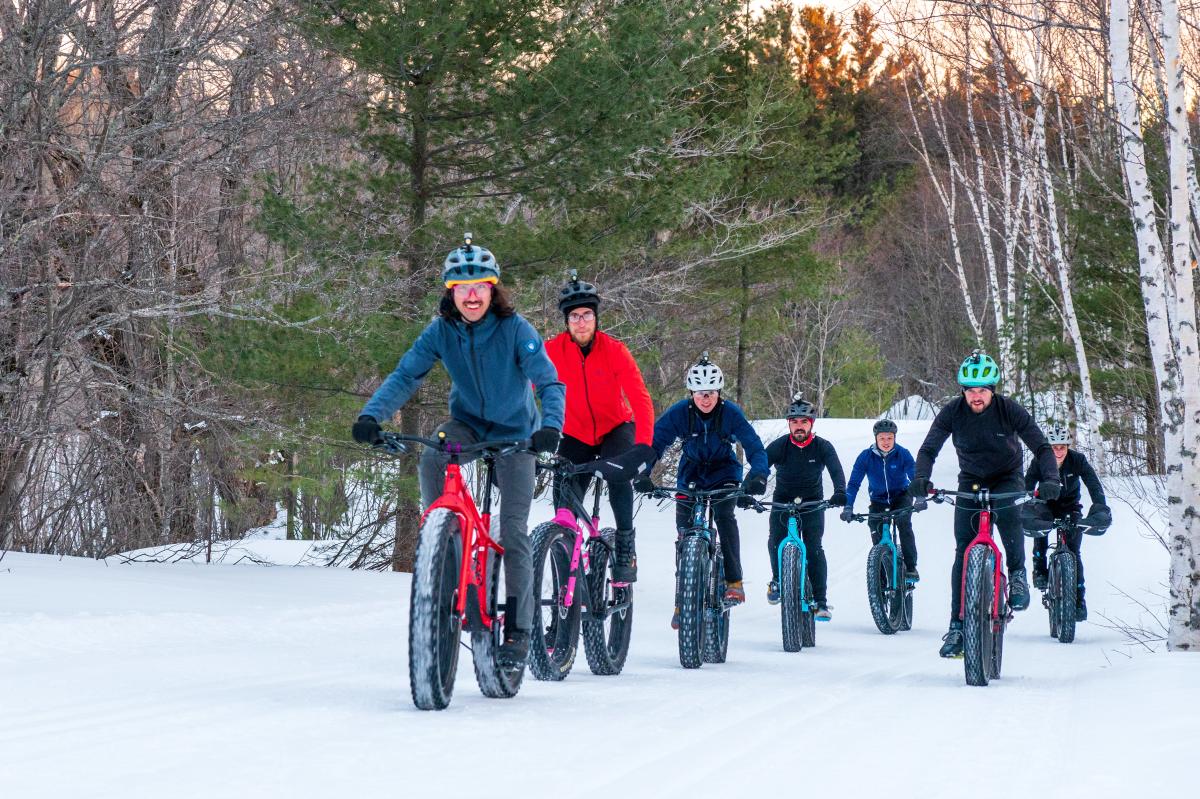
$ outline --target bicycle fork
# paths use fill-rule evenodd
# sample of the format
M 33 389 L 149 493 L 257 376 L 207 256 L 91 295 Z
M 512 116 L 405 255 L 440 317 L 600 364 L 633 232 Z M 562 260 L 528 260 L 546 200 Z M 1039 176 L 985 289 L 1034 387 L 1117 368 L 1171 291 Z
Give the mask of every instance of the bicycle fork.
M 805 597 L 804 587 L 807 579 L 807 550 L 803 540 L 799 533 L 799 527 L 795 517 L 789 516 L 787 524 L 787 535 L 777 548 L 777 572 L 782 583 L 783 565 L 783 554 L 786 546 L 791 545 L 795 546 L 799 549 L 800 557 L 800 569 L 799 584 L 801 596 L 801 612 L 808 612 L 810 608 L 809 598 Z
M 966 584 L 970 552 L 977 545 L 986 545 L 993 553 L 993 595 L 991 613 L 993 624 L 999 619 L 1005 585 L 1001 553 L 991 534 L 991 511 L 985 508 L 979 511 L 980 516 L 977 534 L 964 551 L 960 587 L 960 601 L 959 620 L 965 619 L 965 608 Z

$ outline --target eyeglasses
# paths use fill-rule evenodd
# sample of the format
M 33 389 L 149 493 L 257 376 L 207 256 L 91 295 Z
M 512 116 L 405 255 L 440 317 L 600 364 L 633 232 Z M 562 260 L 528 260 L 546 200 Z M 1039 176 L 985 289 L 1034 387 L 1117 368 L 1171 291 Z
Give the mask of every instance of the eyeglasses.
M 473 293 L 480 297 L 489 295 L 492 291 L 493 285 L 489 282 L 476 282 L 474 283 L 460 283 L 456 285 L 452 289 L 455 296 L 461 298 L 465 298 Z
M 693 397 L 701 399 L 711 399 L 719 396 L 719 391 L 706 390 L 704 391 L 699 391 L 693 392 Z
M 594 321 L 596 317 L 594 312 L 590 310 L 586 310 L 586 311 L 574 312 L 568 315 L 567 319 L 570 324 L 579 324 Z

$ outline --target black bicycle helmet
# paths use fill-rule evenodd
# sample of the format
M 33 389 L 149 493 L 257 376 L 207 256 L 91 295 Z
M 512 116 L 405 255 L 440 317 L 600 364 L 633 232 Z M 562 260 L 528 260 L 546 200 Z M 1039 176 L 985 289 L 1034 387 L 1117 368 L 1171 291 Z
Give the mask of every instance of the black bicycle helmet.
M 561 290 L 558 308 L 564 315 L 577 308 L 584 307 L 590 307 L 593 311 L 598 313 L 600 300 L 596 287 L 592 284 L 578 279 L 576 270 L 571 270 L 568 280 Z
M 888 433 L 895 434 L 898 432 L 898 428 L 895 422 L 889 419 L 883 419 L 876 422 L 873 427 L 873 435 L 878 435 L 882 433 Z
M 816 416 L 815 406 L 803 398 L 801 394 L 797 393 L 794 397 L 786 412 L 786 419 L 801 418 L 807 418 L 811 420 L 815 420 Z

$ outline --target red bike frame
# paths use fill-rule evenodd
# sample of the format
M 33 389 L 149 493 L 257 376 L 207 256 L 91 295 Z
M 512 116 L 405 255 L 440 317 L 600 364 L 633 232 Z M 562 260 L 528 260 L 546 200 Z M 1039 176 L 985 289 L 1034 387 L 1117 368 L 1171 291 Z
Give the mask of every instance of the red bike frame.
M 463 534 L 462 561 L 460 565 L 459 582 L 455 610 L 466 629 L 472 629 L 472 620 L 466 619 L 468 586 L 475 586 L 479 623 L 490 631 L 495 619 L 487 613 L 487 556 L 490 549 L 503 556 L 504 548 L 489 535 L 491 512 L 481 514 L 462 476 L 460 464 L 451 462 L 447 465 L 443 492 L 428 508 L 422 518 L 422 522 L 434 509 L 445 508 L 457 514 Z
M 968 545 L 963 555 L 962 573 L 960 589 L 960 597 L 964 598 L 960 603 L 959 619 L 964 620 L 967 571 L 967 565 L 971 549 L 975 546 L 981 544 L 991 549 L 994 556 L 993 595 L 993 600 L 991 613 L 993 620 L 999 617 L 1003 593 L 1005 588 L 1001 552 L 994 540 L 991 529 L 991 508 L 984 508 L 979 511 L 980 516 L 977 534 Z

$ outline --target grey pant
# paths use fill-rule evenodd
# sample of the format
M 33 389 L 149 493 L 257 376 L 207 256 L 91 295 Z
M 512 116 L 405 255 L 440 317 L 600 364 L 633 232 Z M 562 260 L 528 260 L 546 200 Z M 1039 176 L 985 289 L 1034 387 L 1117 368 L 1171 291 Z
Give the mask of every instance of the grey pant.
M 497 459 L 494 473 L 500 493 L 499 532 L 497 540 L 505 549 L 504 559 L 505 595 L 516 600 L 515 619 L 516 627 L 527 631 L 532 629 L 534 614 L 531 543 L 528 531 L 528 520 L 535 483 L 535 458 L 531 452 L 517 452 Z M 423 507 L 427 507 L 442 494 L 449 456 L 427 447 L 422 453 L 419 463 L 419 480 Z M 437 432 L 445 432 L 448 441 L 463 443 L 477 443 L 480 439 L 470 427 L 456 420 L 450 420 L 439 427 Z M 476 497 L 476 502 L 482 505 L 482 497 Z

